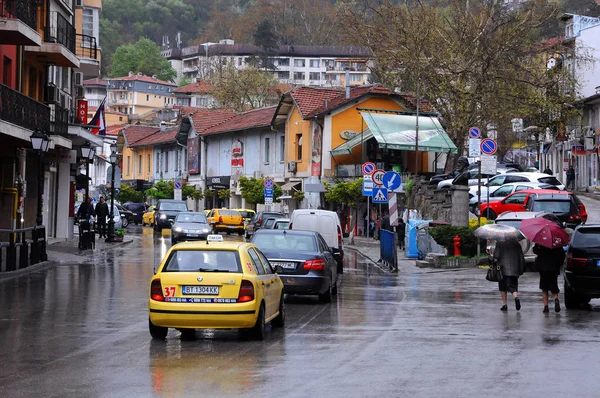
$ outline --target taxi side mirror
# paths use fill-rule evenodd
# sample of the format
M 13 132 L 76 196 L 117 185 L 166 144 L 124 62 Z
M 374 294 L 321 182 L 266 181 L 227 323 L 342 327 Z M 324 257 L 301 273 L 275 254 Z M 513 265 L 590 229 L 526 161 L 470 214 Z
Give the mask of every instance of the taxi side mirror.
M 276 265 L 275 267 L 274 265 L 274 272 L 277 274 L 283 273 L 283 269 L 280 265 Z

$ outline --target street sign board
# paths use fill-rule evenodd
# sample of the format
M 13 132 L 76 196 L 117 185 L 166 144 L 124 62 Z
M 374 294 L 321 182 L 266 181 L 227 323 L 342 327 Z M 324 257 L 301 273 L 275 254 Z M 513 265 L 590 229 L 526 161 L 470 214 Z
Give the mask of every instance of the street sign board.
M 490 138 L 483 138 L 481 142 L 480 146 L 482 154 L 493 155 L 497 150 L 497 145 L 496 141 Z
M 372 175 L 374 184 L 378 186 L 382 186 L 383 184 L 383 176 L 385 175 L 385 171 L 380 169 L 379 169 L 372 173 Z
M 373 185 L 374 185 L 372 180 L 363 180 L 362 185 L 362 195 L 365 196 L 372 196 Z
M 273 180 L 269 178 L 266 178 L 264 181 L 264 188 L 271 189 L 273 188 L 274 184 Z
M 119 189 L 120 189 L 121 185 L 121 172 L 120 168 L 116 165 L 115 172 L 115 179 L 114 188 Z M 107 175 L 106 182 L 107 180 L 107 185 L 113 186 L 112 181 L 112 165 L 107 167 Z
M 182 183 L 180 179 L 176 179 L 174 182 L 174 189 L 181 189 L 182 187 Z
M 481 146 L 480 148 L 481 143 L 481 139 L 475 138 L 470 138 L 469 141 L 469 157 L 477 157 L 481 156 Z
M 389 190 L 395 190 L 400 187 L 400 186 L 402 182 L 401 177 L 397 172 L 393 171 L 389 171 L 384 174 L 382 181 L 383 182 L 383 186 Z
M 373 174 L 376 169 L 376 167 L 374 163 L 370 162 L 365 162 L 362 166 L 363 174 L 368 175 L 369 175 Z
M 265 206 L 266 205 L 272 205 L 273 201 L 273 188 L 266 188 L 265 186 L 264 191 Z M 270 181 L 272 182 L 273 181 L 269 179 L 269 181 Z M 265 184 L 266 182 L 268 180 L 265 180 Z
M 388 201 L 388 191 L 386 188 L 382 187 L 374 187 L 373 190 L 372 202 L 375 203 L 387 203 Z
M 480 131 L 478 127 L 471 127 L 469 130 L 469 137 L 472 138 L 480 138 L 481 136 L 481 135 Z
M 267 197 L 271 197 L 272 199 L 273 195 L 273 189 L 271 188 L 264 188 L 264 196 Z
M 272 205 L 273 203 L 273 198 L 271 197 L 265 197 L 265 205 Z
M 176 189 L 178 188 L 174 189 L 174 200 L 182 200 L 182 189 Z
M 363 175 L 363 179 L 369 181 L 373 181 L 372 175 Z
M 493 155 L 482 155 L 480 159 L 481 161 L 481 174 L 485 174 L 494 175 L 497 173 L 497 157 Z

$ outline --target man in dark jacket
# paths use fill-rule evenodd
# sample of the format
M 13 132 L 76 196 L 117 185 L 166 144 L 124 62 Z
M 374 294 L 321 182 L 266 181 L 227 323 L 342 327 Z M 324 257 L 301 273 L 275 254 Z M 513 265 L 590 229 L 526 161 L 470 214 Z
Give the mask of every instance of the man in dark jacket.
M 107 238 L 107 226 L 106 222 L 109 214 L 109 209 L 107 204 L 103 196 L 100 196 L 99 202 L 96 206 L 95 211 L 97 218 L 99 238 L 103 238 L 101 237 Z
M 404 249 L 405 232 L 406 226 L 401 216 L 400 218 L 399 216 L 397 228 L 396 226 L 398 241 L 398 245 L 400 249 Z
M 570 189 L 575 189 L 575 170 L 573 166 L 571 165 L 569 169 L 567 170 L 566 174 L 567 182 L 566 187 L 567 189 L 572 188 Z
M 560 273 L 560 268 L 562 265 L 565 258 L 565 253 L 563 247 L 549 248 L 536 244 L 534 245 L 533 252 L 537 254 L 536 261 L 536 266 L 540 274 L 540 278 L 539 287 L 542 292 L 544 306 L 543 313 L 549 313 L 548 305 L 549 299 L 548 291 L 550 291 L 554 297 L 555 307 L 554 306 L 555 312 L 560 312 L 560 304 L 558 296 L 560 291 L 558 285 L 557 278 Z

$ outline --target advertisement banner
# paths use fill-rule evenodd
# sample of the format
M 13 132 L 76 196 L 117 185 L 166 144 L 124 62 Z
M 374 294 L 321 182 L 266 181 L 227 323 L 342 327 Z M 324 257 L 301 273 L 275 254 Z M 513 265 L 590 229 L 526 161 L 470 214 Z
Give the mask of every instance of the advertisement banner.
M 87 100 L 78 100 L 77 113 L 77 117 L 81 124 L 87 125 L 88 104 Z
M 187 143 L 188 159 L 188 174 L 199 174 L 200 170 L 199 169 L 199 137 L 195 137 L 193 138 L 189 138 Z
M 321 172 L 321 161 L 322 139 L 322 131 L 320 125 L 314 122 L 314 126 L 312 138 L 312 145 L 311 170 L 311 176 L 320 176 Z

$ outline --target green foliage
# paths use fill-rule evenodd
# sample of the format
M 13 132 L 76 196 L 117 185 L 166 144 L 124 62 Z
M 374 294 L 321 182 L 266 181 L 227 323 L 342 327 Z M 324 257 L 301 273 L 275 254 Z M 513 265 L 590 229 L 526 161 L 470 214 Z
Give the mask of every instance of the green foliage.
M 414 180 L 410 179 L 405 183 L 405 188 L 406 196 L 408 197 L 411 195 L 415 182 Z
M 302 191 L 295 191 L 292 196 L 293 199 L 297 201 L 301 202 L 304 200 L 305 196 L 304 192 Z
M 461 242 L 460 246 L 461 250 L 461 255 L 471 257 L 477 256 L 477 243 L 478 239 L 473 235 L 474 228 L 445 225 L 440 226 L 437 226 L 429 230 L 429 234 L 434 238 L 437 243 L 443 246 L 447 249 L 449 254 L 453 254 L 454 250 L 454 242 L 453 240 L 456 235 L 460 236 Z M 481 246 L 480 252 L 485 253 L 486 240 L 480 240 Z
M 190 185 L 184 184 L 182 188 L 182 197 L 184 200 L 188 198 L 191 198 L 195 200 L 199 200 L 203 198 L 203 194 L 201 190 L 196 190 L 194 186 Z
M 223 190 L 218 190 L 217 193 L 218 198 L 222 200 L 227 200 L 231 198 L 231 191 L 228 189 L 221 189 Z
M 122 184 L 119 193 L 115 198 L 121 203 L 125 203 L 130 202 L 141 203 L 144 201 L 144 197 L 143 193 L 135 190 L 130 186 L 126 184 Z
M 168 181 L 160 180 L 154 184 L 151 188 L 145 191 L 145 195 L 151 197 L 156 200 L 161 199 L 174 199 L 174 181 Z M 197 190 L 191 185 L 184 184 L 182 188 L 182 199 L 187 200 L 188 198 L 192 198 L 198 200 L 203 197 L 202 192 Z
M 246 201 L 252 204 L 264 204 L 264 178 L 259 179 L 253 178 L 248 178 L 244 176 L 241 176 L 238 183 L 239 183 L 242 196 Z M 277 185 L 275 185 L 273 191 L 274 189 L 274 198 L 278 198 L 282 196 L 283 190 Z M 278 201 L 278 199 L 273 200 Z
M 186 76 L 184 76 L 179 83 L 179 87 L 183 87 L 188 85 L 192 83 L 192 81 Z
M 362 179 L 360 178 L 350 182 L 344 181 L 336 181 L 335 186 L 326 182 L 324 184 L 326 189 L 325 198 L 328 202 L 344 205 L 353 208 L 357 206 L 362 200 Z
M 118 237 L 124 237 L 125 233 L 125 229 L 123 228 L 118 228 L 115 232 L 115 236 Z
M 157 75 L 158 79 L 166 81 L 173 81 L 177 75 L 175 70 L 171 66 L 169 62 L 161 54 L 160 47 L 150 40 L 146 38 L 142 38 L 132 45 L 124 45 L 117 48 L 112 58 L 112 65 L 110 73 L 110 77 L 120 77 L 127 76 L 130 71 L 136 73 L 140 72 L 148 76 Z

